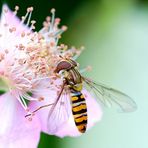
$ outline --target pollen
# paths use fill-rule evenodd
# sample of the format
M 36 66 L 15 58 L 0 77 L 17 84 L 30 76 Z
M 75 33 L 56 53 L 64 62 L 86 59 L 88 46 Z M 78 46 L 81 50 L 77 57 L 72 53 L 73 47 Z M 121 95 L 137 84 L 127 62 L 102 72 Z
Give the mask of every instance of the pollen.
M 43 101 L 44 99 L 44 97 L 40 97 L 39 99 L 38 97 L 38 101 Z
M 4 16 L 4 21 L 0 22 L 0 49 L 1 47 L 0 56 L 0 66 L 2 70 L 0 72 L 0 78 L 2 78 L 8 86 L 9 90 L 19 101 L 25 110 L 27 111 L 28 107 L 25 100 L 33 101 L 31 100 L 39 101 L 43 101 L 45 98 L 41 96 L 35 97 L 28 95 L 28 92 L 36 92 L 39 94 L 35 87 L 39 87 L 41 81 L 47 79 L 47 78 L 51 80 L 47 85 L 42 87 L 49 88 L 55 88 L 59 89 L 62 87 L 59 85 L 55 85 L 54 81 L 60 78 L 60 75 L 56 74 L 54 71 L 57 64 L 61 59 L 66 58 L 76 59 L 79 56 L 83 49 L 78 49 L 74 47 L 69 48 L 66 44 L 59 44 L 59 40 L 62 36 L 63 32 L 67 31 L 67 26 L 63 25 L 62 27 L 59 27 L 61 20 L 60 18 L 55 18 L 55 8 L 51 9 L 51 16 L 47 16 L 43 24 L 43 28 L 39 31 L 35 31 L 36 27 L 35 26 L 37 22 L 36 20 L 32 20 L 32 14 L 34 9 L 32 6 L 27 8 L 26 12 L 21 18 L 16 25 L 7 18 L 10 10 L 8 8 L 4 8 L 2 12 L 2 16 Z M 19 6 L 15 6 L 12 17 L 12 19 L 16 19 L 16 16 L 19 12 Z

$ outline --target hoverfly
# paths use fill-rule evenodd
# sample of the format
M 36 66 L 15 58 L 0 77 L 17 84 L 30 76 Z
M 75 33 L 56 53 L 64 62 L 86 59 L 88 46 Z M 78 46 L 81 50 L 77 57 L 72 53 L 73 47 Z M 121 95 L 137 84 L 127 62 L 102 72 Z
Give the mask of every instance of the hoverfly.
M 54 72 L 60 75 L 63 80 L 63 83 L 60 90 L 59 94 L 56 99 L 54 103 L 43 106 L 42 106 L 33 112 L 34 113 L 40 109 L 51 105 L 51 108 L 48 115 L 48 127 L 49 131 L 51 134 L 58 130 L 58 128 L 68 120 L 71 112 L 72 112 L 75 124 L 77 128 L 80 133 L 84 133 L 86 131 L 87 127 L 87 122 L 88 118 L 87 113 L 87 106 L 84 94 L 82 94 L 82 90 L 85 85 L 88 89 L 89 87 L 97 97 L 99 101 L 100 102 L 106 106 L 109 104 L 115 104 L 124 112 L 129 112 L 133 111 L 137 108 L 136 104 L 130 97 L 123 93 L 119 91 L 99 83 L 96 83 L 90 79 L 83 77 L 80 73 L 78 69 L 78 65 L 74 60 L 70 59 L 66 59 L 62 58 L 57 64 L 57 65 Z M 30 113 L 29 115 L 25 115 L 27 116 L 31 115 Z

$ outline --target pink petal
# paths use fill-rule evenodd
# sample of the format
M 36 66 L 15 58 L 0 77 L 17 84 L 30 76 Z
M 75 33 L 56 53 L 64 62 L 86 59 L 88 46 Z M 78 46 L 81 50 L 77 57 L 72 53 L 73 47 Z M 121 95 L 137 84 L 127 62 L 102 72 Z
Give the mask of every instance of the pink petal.
M 57 88 L 56 87 L 51 89 L 47 88 L 50 87 L 50 79 L 43 79 L 43 81 L 42 79 L 36 88 L 35 92 L 32 92 L 35 98 L 39 98 L 40 97 L 44 98 L 44 100 L 40 102 L 35 101 L 33 102 L 32 100 L 29 107 L 33 110 L 32 111 L 36 110 L 38 107 L 49 104 L 55 102 L 55 100 L 57 96 L 57 90 L 56 92 Z M 41 127 L 43 132 L 47 133 L 48 129 L 47 128 L 47 120 L 49 111 L 51 107 L 51 106 L 47 107 L 46 107 L 40 110 L 35 114 L 38 115 L 39 121 L 40 119 L 40 124 L 42 125 Z M 58 79 L 55 83 L 58 85 L 62 84 L 61 83 L 60 79 L 59 81 Z
M 40 89 L 40 94 L 43 98 L 47 98 L 43 101 L 39 102 L 34 101 L 34 103 L 32 100 L 29 106 L 30 109 L 31 107 L 32 111 L 36 109 L 41 106 L 48 104 L 55 101 L 55 97 L 57 96 L 56 93 L 56 91 L 54 91 L 47 89 L 49 90 L 43 90 L 41 91 Z M 37 112 L 36 115 L 39 119 L 41 126 L 43 132 L 47 133 L 48 130 L 47 125 L 47 120 L 49 111 L 51 107 L 46 107 L 42 109 Z
M 86 97 L 85 96 L 86 100 L 88 113 L 88 129 L 93 126 L 96 122 L 101 120 L 102 114 L 102 113 L 101 109 L 99 105 L 94 98 L 92 98 L 90 94 L 85 90 L 82 91 L 82 92 Z M 78 131 L 75 125 L 72 113 L 71 114 L 68 121 L 63 125 L 59 129 L 54 135 L 61 137 L 68 136 L 77 136 L 82 135 Z M 39 118 L 41 123 L 42 129 L 42 131 L 49 134 L 52 134 L 48 132 L 47 121 L 48 115 L 50 108 L 51 107 L 47 107 L 47 108 L 42 109 L 36 113 Z M 37 108 L 39 106 L 47 104 L 53 101 L 50 101 L 57 97 L 55 91 L 47 90 L 49 91 L 43 92 L 43 95 L 46 99 L 46 101 L 44 101 L 41 103 L 33 102 L 35 103 L 30 104 L 33 109 Z M 53 124 L 52 122 L 51 124 Z
M 2 11 L 7 10 L 9 11 L 6 13 L 2 12 L 1 17 L 0 24 L 5 24 L 5 23 L 9 24 L 10 27 L 16 27 L 18 32 L 25 31 L 23 30 L 28 30 L 28 28 L 23 24 L 19 25 L 21 21 L 20 20 L 17 16 L 13 14 L 13 13 L 5 3 L 2 8 Z
M 3 148 L 8 148 L 6 147 L 13 148 L 27 148 L 25 147 L 32 148 L 36 148 L 38 144 L 40 136 L 40 126 L 39 122 L 36 117 L 31 121 L 29 121 L 24 117 L 26 113 L 25 112 L 20 105 L 17 100 L 13 97 L 12 97 L 10 93 L 8 93 L 1 96 L 0 97 L 0 115 L 1 119 L 0 126 L 0 147 Z

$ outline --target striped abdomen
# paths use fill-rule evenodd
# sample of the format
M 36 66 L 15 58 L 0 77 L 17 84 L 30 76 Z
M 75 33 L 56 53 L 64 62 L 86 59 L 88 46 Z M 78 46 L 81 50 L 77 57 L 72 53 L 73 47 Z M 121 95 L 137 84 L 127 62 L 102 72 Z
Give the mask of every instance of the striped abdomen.
M 76 91 L 72 90 L 71 95 L 72 108 L 72 112 L 74 117 L 75 125 L 76 125 L 78 130 L 80 131 L 78 132 L 84 133 L 86 131 L 87 125 L 87 109 L 86 102 L 84 96 L 80 91 Z

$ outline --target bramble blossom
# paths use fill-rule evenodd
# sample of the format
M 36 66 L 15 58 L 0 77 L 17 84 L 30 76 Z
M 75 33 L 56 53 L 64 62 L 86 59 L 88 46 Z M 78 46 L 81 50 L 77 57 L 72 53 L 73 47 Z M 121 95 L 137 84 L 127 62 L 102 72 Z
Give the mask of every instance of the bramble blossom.
M 54 103 L 60 90 L 62 82 L 62 78 L 58 75 L 54 73 L 55 68 L 57 63 L 61 60 L 62 57 L 75 59 L 79 56 L 83 49 L 82 48 L 78 50 L 74 47 L 70 48 L 63 44 L 58 45 L 58 41 L 61 37 L 61 35 L 67 28 L 66 26 L 58 27 L 60 20 L 59 18 L 55 18 L 55 10 L 51 9 L 52 17 L 48 16 L 43 24 L 43 28 L 38 32 L 34 31 L 36 21 L 30 19 L 33 11 L 33 7 L 27 8 L 27 12 L 25 16 L 22 16 L 21 20 L 16 17 L 19 7 L 17 6 L 15 7 L 15 11 L 11 12 L 8 7 L 4 5 L 1 17 L 0 24 L 0 90 L 6 92 L 0 96 L 0 114 L 1 118 L 0 129 L 0 147 L 11 147 L 9 148 L 25 147 L 32 148 L 37 146 L 39 140 L 40 132 L 42 131 L 46 133 L 56 135 L 60 137 L 69 136 L 76 136 L 80 135 L 76 128 L 73 118 L 72 113 L 71 114 L 68 121 L 63 125 L 54 133 L 49 133 L 47 125 L 53 124 L 55 123 L 47 123 L 48 114 L 51 106 L 46 107 L 38 111 L 32 115 L 31 121 L 28 121 L 25 117 L 25 115 L 30 113 L 39 107 L 47 104 Z M 99 106 L 89 93 L 84 89 L 82 92 L 85 96 L 88 109 L 88 127 L 90 127 L 97 121 L 101 119 L 102 113 Z M 26 104 L 29 100 L 29 105 Z

